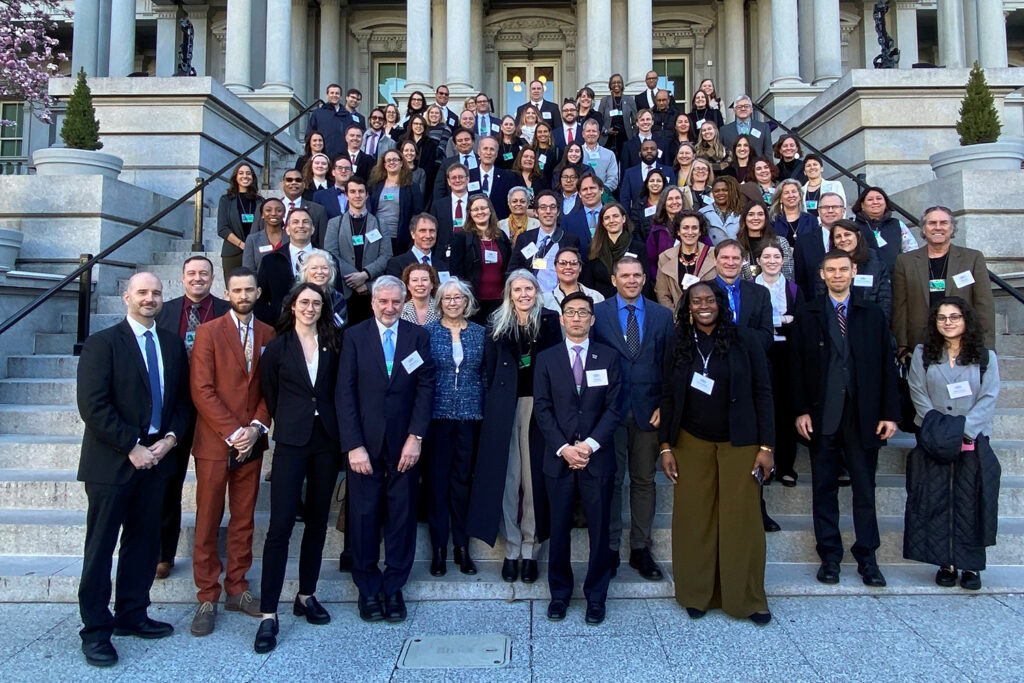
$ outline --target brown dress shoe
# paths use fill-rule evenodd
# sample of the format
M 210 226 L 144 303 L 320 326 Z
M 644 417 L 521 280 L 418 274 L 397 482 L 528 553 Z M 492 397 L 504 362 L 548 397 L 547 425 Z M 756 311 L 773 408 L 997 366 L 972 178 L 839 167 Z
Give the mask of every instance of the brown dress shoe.
M 247 590 L 240 594 L 233 596 L 228 596 L 225 600 L 225 610 L 235 612 L 242 612 L 251 617 L 262 618 L 263 614 L 260 609 L 259 601 Z
M 213 633 L 216 616 L 216 605 L 209 601 L 200 604 L 192 620 L 190 629 L 192 636 L 201 637 Z
M 159 562 L 156 568 L 155 577 L 157 579 L 167 579 L 173 567 L 173 562 Z

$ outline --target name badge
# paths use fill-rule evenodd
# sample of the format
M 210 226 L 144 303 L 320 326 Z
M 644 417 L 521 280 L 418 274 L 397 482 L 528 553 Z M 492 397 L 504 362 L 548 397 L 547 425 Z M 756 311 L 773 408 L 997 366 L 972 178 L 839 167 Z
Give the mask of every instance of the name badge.
M 519 369 L 522 369 L 530 367 L 532 363 L 532 356 L 528 354 L 520 357 L 518 365 Z
M 762 135 L 762 131 L 758 129 L 754 128 L 752 128 L 750 132 L 750 135 L 754 137 L 759 139 Z
M 467 189 L 470 191 L 479 191 L 480 189 L 480 185 L 479 181 L 473 181 L 468 184 Z
M 682 289 L 685 290 L 697 283 L 701 281 L 697 276 L 688 273 L 684 275 L 681 284 Z
M 588 165 L 596 169 L 598 163 L 596 160 L 592 160 L 588 162 Z
M 538 248 L 536 243 L 530 243 L 525 247 L 523 248 L 522 253 L 523 257 L 527 259 L 533 258 L 538 252 Z
M 361 120 L 359 115 L 355 113 L 351 113 L 351 116 L 350 114 L 352 120 L 357 123 Z
M 364 243 L 364 237 L 361 235 L 352 235 L 352 241 L 354 246 L 362 246 Z
M 613 109 L 609 111 L 611 117 L 623 116 L 623 111 L 620 109 Z
M 265 245 L 263 246 L 258 247 L 258 252 L 262 254 L 268 253 L 274 250 L 272 245 Z
M 959 288 L 963 288 L 975 283 L 975 279 L 973 278 L 973 274 L 969 271 L 965 271 L 958 274 L 953 277 L 954 284 Z
M 410 374 L 423 364 L 424 362 L 420 355 L 417 351 L 414 351 L 402 361 L 402 365 L 406 372 Z
M 191 349 L 194 346 L 195 332 L 194 330 L 192 331 L 187 331 L 185 337 L 184 342 L 187 349 Z
M 533 259 L 532 264 L 532 269 L 537 270 L 543 270 L 547 269 L 547 263 L 546 259 L 542 257 L 538 257 Z
M 599 160 L 600 158 L 600 151 L 593 151 L 589 150 L 587 151 L 588 157 L 589 159 L 594 160 Z
M 703 119 L 699 119 L 696 123 L 696 128 L 698 129 L 705 123 L 706 119 L 701 118 Z
M 537 162 L 540 168 L 543 169 L 546 163 L 547 159 L 547 155 L 546 154 L 542 154 L 538 156 Z
M 395 196 L 394 193 L 386 193 L 388 194 L 383 194 L 383 199 L 388 201 L 393 200 Z
M 699 373 L 694 373 L 691 380 L 690 386 L 710 396 L 713 390 L 715 382 L 710 378 Z
M 503 159 L 507 161 L 510 161 L 514 159 L 514 154 L 511 152 L 507 152 L 503 154 Z
M 660 159 L 661 158 L 663 153 L 661 149 L 658 149 L 657 153 L 657 157 Z
M 333 319 L 335 326 L 340 328 L 344 325 L 344 321 L 338 312 L 333 315 Z
M 450 279 L 450 275 L 449 271 L 438 271 L 438 277 L 441 284 L 443 284 Z
M 242 213 L 240 216 L 241 222 L 246 223 L 250 223 L 254 222 L 254 214 L 250 213 Z
M 929 279 L 929 292 L 945 292 L 945 281 L 942 279 Z
M 645 217 L 649 217 L 653 216 L 656 212 L 657 207 L 655 206 L 650 206 L 646 208 L 645 207 L 644 214 Z
M 447 124 L 452 127 L 456 126 L 458 124 L 458 120 L 454 117 L 450 117 L 447 121 Z
M 498 124 L 494 124 L 492 123 L 490 127 L 491 131 L 496 133 L 500 131 L 500 128 Z
M 542 114 L 542 118 L 550 120 L 552 118 L 551 113 L 552 112 L 547 111 L 543 111 Z
M 818 202 L 815 200 L 808 200 L 805 202 L 807 210 L 816 210 L 818 206 Z
M 484 250 L 484 262 L 487 264 L 494 264 L 498 263 L 498 252 L 493 250 Z
M 971 396 L 972 392 L 968 381 L 963 381 L 961 382 L 951 383 L 946 385 L 947 390 L 950 398 L 954 399 Z
M 460 218 L 455 218 L 454 217 L 453 222 L 454 227 L 462 227 L 464 223 L 464 219 Z
M 875 233 L 876 244 L 880 248 L 887 246 L 887 241 L 882 237 L 880 233 Z
M 713 201 L 713 197 L 710 195 L 703 195 L 702 198 L 702 203 L 710 205 Z
M 598 370 L 586 371 L 586 378 L 587 386 L 594 387 L 608 386 L 608 377 L 606 369 L 602 369 Z
M 859 274 L 854 276 L 853 285 L 857 287 L 873 287 L 873 275 L 867 274 Z
M 382 236 L 378 228 L 366 233 L 366 238 L 370 243 L 374 243 L 382 239 Z

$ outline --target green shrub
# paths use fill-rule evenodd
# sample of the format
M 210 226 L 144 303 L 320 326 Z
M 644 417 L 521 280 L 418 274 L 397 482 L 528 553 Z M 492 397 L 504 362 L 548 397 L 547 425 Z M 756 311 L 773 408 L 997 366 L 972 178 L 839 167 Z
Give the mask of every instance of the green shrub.
M 95 117 L 95 110 L 92 103 L 91 92 L 87 84 L 84 68 L 78 73 L 76 86 L 68 102 L 65 116 L 61 130 L 61 135 L 66 147 L 75 149 L 90 150 L 99 150 L 104 146 L 99 140 L 99 123 Z
M 1001 127 L 993 96 L 986 82 L 984 72 L 975 60 L 966 88 L 966 95 L 962 102 L 959 112 L 960 118 L 956 125 L 962 146 L 995 142 L 999 136 Z

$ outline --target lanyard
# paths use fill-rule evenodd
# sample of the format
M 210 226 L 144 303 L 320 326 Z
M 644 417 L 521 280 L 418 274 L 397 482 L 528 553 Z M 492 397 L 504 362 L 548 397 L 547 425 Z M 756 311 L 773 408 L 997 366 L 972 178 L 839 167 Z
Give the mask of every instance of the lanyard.
M 703 365 L 703 376 L 708 377 L 708 366 L 710 358 L 713 352 L 713 345 L 712 349 L 707 356 L 704 355 L 699 346 L 699 342 L 695 330 L 694 334 L 694 338 L 695 346 L 701 358 Z

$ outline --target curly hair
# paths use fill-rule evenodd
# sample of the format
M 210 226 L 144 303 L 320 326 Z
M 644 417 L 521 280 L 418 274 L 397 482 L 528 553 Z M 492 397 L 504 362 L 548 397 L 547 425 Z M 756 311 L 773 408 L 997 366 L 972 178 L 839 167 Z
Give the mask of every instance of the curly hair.
M 982 325 L 975 309 L 962 298 L 955 296 L 946 296 L 933 306 L 928 316 L 927 331 L 927 338 L 923 346 L 923 359 L 925 367 L 939 363 L 946 344 L 945 339 L 938 330 L 937 317 L 939 308 L 944 305 L 951 305 L 959 309 L 964 318 L 964 331 L 960 341 L 960 352 L 956 361 L 957 365 L 964 366 L 981 363 L 983 359 L 987 360 L 988 351 L 983 342 L 984 335 Z
M 286 297 L 283 303 L 280 316 L 275 326 L 278 335 L 282 335 L 295 329 L 295 316 L 292 310 L 293 303 L 302 292 L 308 290 L 315 292 L 320 298 L 322 304 L 321 313 L 316 324 L 317 333 L 320 343 L 334 350 L 340 350 L 341 344 L 341 333 L 334 325 L 332 317 L 332 300 L 328 292 L 319 286 L 309 282 L 302 282 L 294 285 Z
M 733 321 L 728 297 L 724 290 L 714 281 L 703 281 L 690 286 L 684 291 L 677 308 L 677 316 L 676 335 L 671 368 L 676 369 L 689 365 L 692 361 L 695 347 L 696 327 L 692 321 L 689 309 L 693 292 L 705 287 L 711 290 L 718 306 L 719 313 L 715 328 L 712 333 L 715 341 L 713 352 L 723 357 L 727 355 L 731 343 L 738 337 L 737 326 Z

